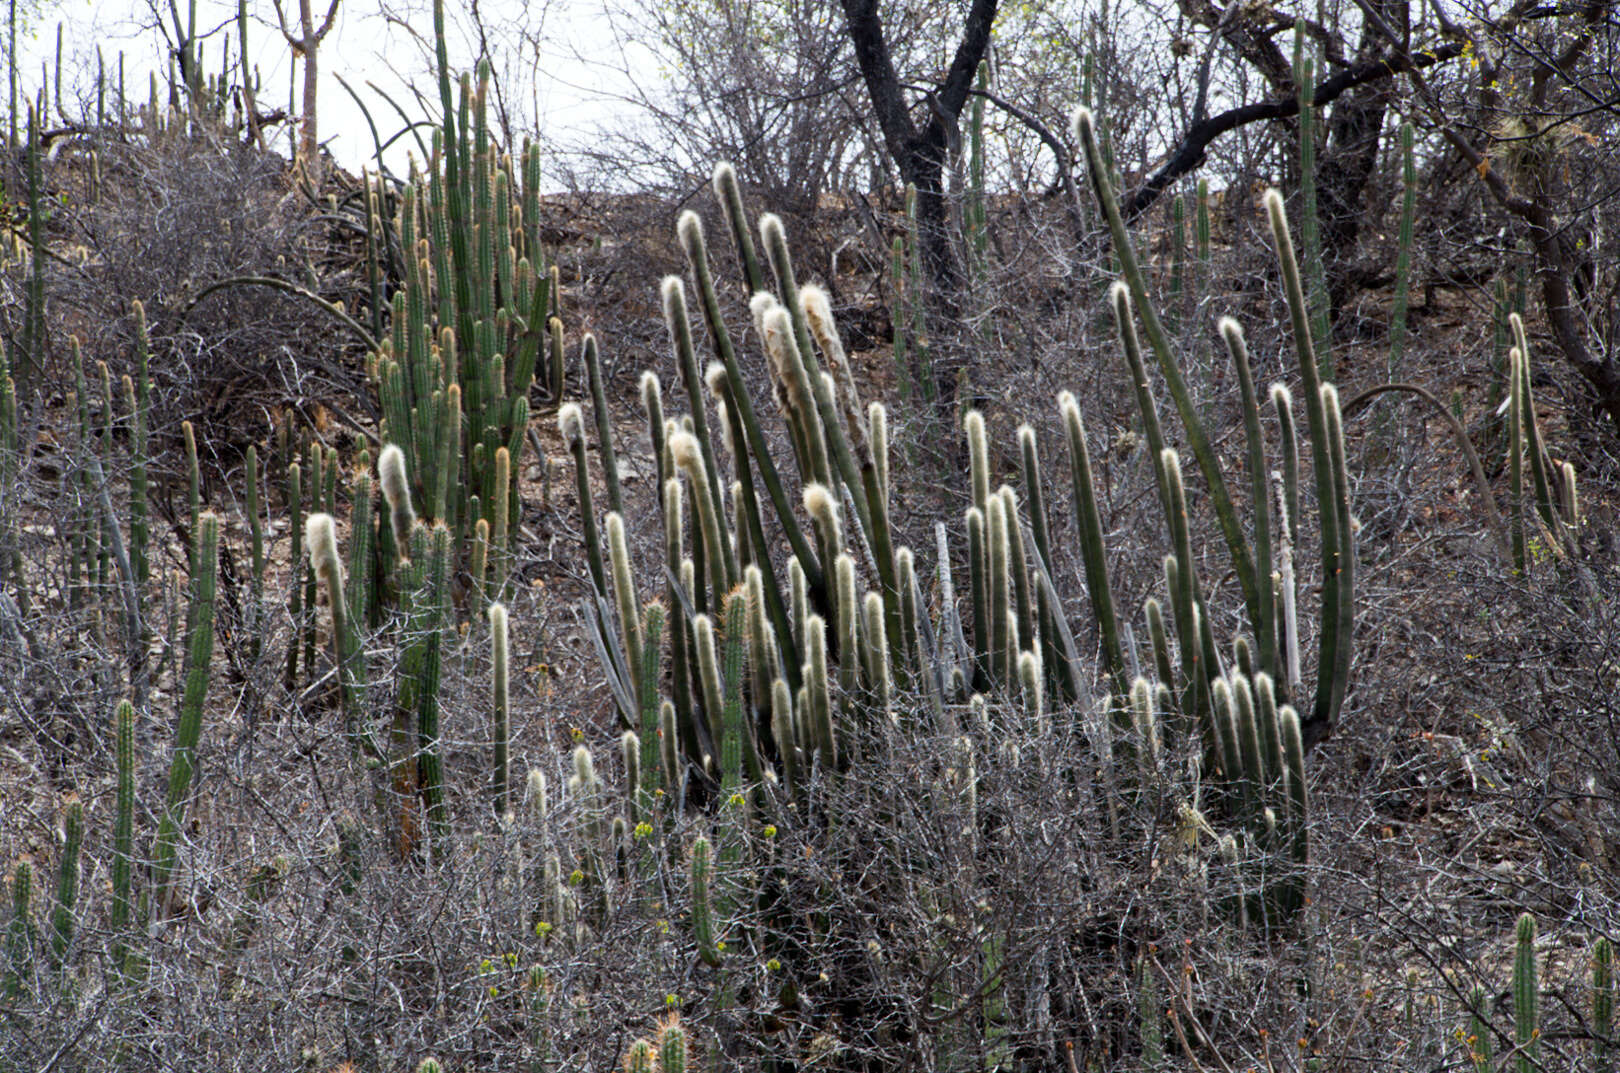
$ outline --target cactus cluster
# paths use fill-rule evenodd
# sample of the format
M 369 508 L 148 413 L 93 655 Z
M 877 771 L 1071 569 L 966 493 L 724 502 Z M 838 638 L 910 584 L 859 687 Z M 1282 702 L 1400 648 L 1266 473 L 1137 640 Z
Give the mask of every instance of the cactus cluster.
M 462 115 L 473 114 L 474 128 L 438 132 L 427 178 L 416 172 L 397 197 L 397 214 L 384 213 L 388 192 L 380 180 L 367 194 L 373 252 L 396 258 L 399 283 L 391 295 L 375 295 L 391 307 L 391 330 L 369 361 L 383 410 L 382 439 L 402 452 L 415 510 L 450 529 L 457 562 L 475 558 L 481 568 L 472 583 L 491 600 L 501 599 L 518 502 L 516 484 L 528 426 L 529 394 L 541 356 L 549 350 L 543 384 L 553 399 L 561 395 L 562 345 L 556 286 L 539 246 L 538 146 L 528 145 L 518 168 L 495 152 L 487 127 L 488 70 L 484 70 L 475 88 L 464 78 Z M 401 554 L 410 551 L 393 537 L 397 524 L 382 536 Z
M 993 484 L 988 426 L 979 412 L 965 415 L 969 502 L 962 548 L 938 527 L 939 604 L 927 601 L 913 550 L 901 544 L 892 525 L 887 409 L 859 401 L 825 294 L 795 280 L 782 221 L 765 215 L 756 234 L 775 284 L 749 302 L 788 447 L 780 464 L 742 377 L 733 331 L 722 319 L 709 250 L 697 215 L 685 213 L 677 228 L 691 277 L 663 282 L 663 307 L 687 413 L 680 416 L 650 372 L 641 389 L 664 526 L 657 598 L 635 576 L 625 538 L 611 437 L 593 423 L 604 480 L 595 479 L 584 409 L 563 406 L 558 428 L 573 458 L 592 592 L 584 609 L 624 727 L 627 822 L 661 846 L 670 816 L 690 802 L 712 801 L 707 826 L 688 857 L 691 943 L 699 960 L 715 971 L 717 1011 L 727 1003 L 725 935 L 756 950 L 774 940 L 750 927 L 768 902 L 759 823 L 804 824 L 853 765 L 880 758 L 894 735 L 958 734 L 966 704 L 968 767 L 1020 763 L 1008 754 L 971 758 L 974 737 L 1013 717 L 1046 737 L 1084 732 L 1100 751 L 1111 816 L 1122 793 L 1181 791 L 1163 775 L 1167 755 L 1199 759 L 1229 833 L 1220 840 L 1241 889 L 1228 903 L 1237 917 L 1271 929 L 1288 923 L 1304 904 L 1309 822 L 1306 725 L 1325 731 L 1337 716 L 1350 667 L 1355 555 L 1341 420 L 1334 385 L 1323 382 L 1280 199 L 1267 205 L 1294 319 L 1306 421 L 1296 423 L 1293 395 L 1279 384 L 1268 395 L 1277 425 L 1269 440 L 1241 329 L 1228 319 L 1219 326 L 1238 383 L 1246 438 L 1248 517 L 1243 519 L 1137 266 L 1087 114 L 1077 124 L 1123 276 L 1109 297 L 1155 470 L 1164 524 L 1164 596 L 1146 604 L 1147 642 L 1139 654 L 1110 582 L 1106 535 L 1086 424 L 1072 395 L 1059 399 L 1080 550 L 1100 659 L 1086 659 L 1060 593 L 1038 433 L 1027 425 L 1017 435 L 1022 488 Z M 1243 597 L 1248 626 L 1226 655 L 1218 641 L 1175 438 L 1184 440 L 1197 460 Z M 1302 591 L 1294 560 L 1313 501 L 1323 585 L 1314 680 L 1304 681 Z M 609 839 L 600 794 L 576 771 L 585 822 L 575 851 L 585 890 L 596 891 Z M 731 169 L 717 168 L 715 187 L 745 276 L 756 254 Z M 716 357 L 702 376 L 687 301 L 691 286 Z M 557 861 L 544 883 L 559 890 L 554 927 L 568 922 L 573 896 Z M 1168 385 L 1181 428 L 1172 434 L 1153 395 L 1156 378 Z M 967 589 L 958 598 L 952 559 L 967 563 Z M 593 490 L 609 488 L 610 509 L 599 519 Z

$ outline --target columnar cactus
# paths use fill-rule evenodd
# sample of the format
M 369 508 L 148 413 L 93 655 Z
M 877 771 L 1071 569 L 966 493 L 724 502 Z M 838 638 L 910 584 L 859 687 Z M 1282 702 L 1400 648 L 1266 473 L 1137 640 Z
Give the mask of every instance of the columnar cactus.
M 1615 988 L 1613 945 L 1607 937 L 1599 937 L 1594 944 L 1592 956 L 1592 970 L 1591 997 L 1593 1028 L 1595 1036 L 1594 1051 L 1597 1068 L 1605 1073 L 1612 1067 L 1613 1052 L 1616 1046 L 1614 1035 L 1614 1014 Z
M 153 905 L 160 911 L 167 910 L 172 892 L 171 884 L 177 863 L 179 833 L 183 824 L 196 766 L 195 756 L 200 736 L 205 700 L 209 685 L 214 644 L 214 622 L 220 518 L 209 511 L 200 516 L 192 553 L 193 573 L 191 582 L 185 679 L 168 780 L 165 807 L 154 846 L 152 875 Z
M 1518 920 L 1515 933 L 1515 951 L 1512 986 L 1516 1052 L 1516 1067 L 1520 1073 L 1533 1073 L 1540 1068 L 1539 988 L 1535 948 L 1536 928 L 1534 917 L 1528 913 L 1523 913 Z
M 692 932 L 700 960 L 716 968 L 722 963 L 722 944 L 718 937 L 711 889 L 712 873 L 712 849 L 707 837 L 699 836 L 692 847 L 689 873 L 690 885 L 689 894 Z
M 133 861 L 133 828 L 135 769 L 134 746 L 134 706 L 129 700 L 119 702 L 114 718 L 115 758 L 117 768 L 111 861 L 112 901 L 110 915 L 110 930 L 114 936 L 113 961 L 115 971 L 122 971 L 125 934 L 130 926 L 133 903 L 131 878 Z
M 493 720 L 493 747 L 492 802 L 496 816 L 504 816 L 511 808 L 509 627 L 507 610 L 504 604 L 492 603 L 488 610 L 491 638 L 492 679 L 491 700 Z
M 32 867 L 26 859 L 15 864 L 11 880 L 12 914 L 7 933 L 7 954 L 10 965 L 4 981 L 4 993 L 9 997 L 14 998 L 26 992 L 32 984 L 33 970 L 33 950 L 35 935 L 31 906 L 33 894 Z
M 80 877 L 80 861 L 84 832 L 84 809 L 80 800 L 74 799 L 68 804 L 63 821 L 64 838 L 58 869 L 57 893 L 52 918 L 52 963 L 59 970 L 65 967 L 75 928 L 75 907 L 78 896 Z

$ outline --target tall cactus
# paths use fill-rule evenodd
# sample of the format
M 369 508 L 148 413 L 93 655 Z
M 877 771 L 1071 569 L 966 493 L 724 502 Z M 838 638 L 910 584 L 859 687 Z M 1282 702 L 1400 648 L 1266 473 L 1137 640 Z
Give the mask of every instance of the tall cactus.
M 491 638 L 492 681 L 491 700 L 493 719 L 493 748 L 492 801 L 496 817 L 504 816 L 510 809 L 511 793 L 510 740 L 510 700 L 509 627 L 507 610 L 504 604 L 492 603 L 488 610 Z
M 109 924 L 113 938 L 112 961 L 115 972 L 122 972 L 125 964 L 125 943 L 133 906 L 132 889 L 134 794 L 135 782 L 134 735 L 135 712 L 132 702 L 125 700 L 119 703 L 115 713 L 115 752 L 117 769 L 111 865 L 112 899 Z
M 220 518 L 209 511 L 200 515 L 193 548 L 185 680 L 170 766 L 164 810 L 154 846 L 152 875 L 153 905 L 159 911 L 167 911 L 171 899 L 173 874 L 177 865 L 179 835 L 185 816 L 196 768 L 196 750 L 199 742 L 206 697 L 210 681 L 214 642 L 214 627 Z

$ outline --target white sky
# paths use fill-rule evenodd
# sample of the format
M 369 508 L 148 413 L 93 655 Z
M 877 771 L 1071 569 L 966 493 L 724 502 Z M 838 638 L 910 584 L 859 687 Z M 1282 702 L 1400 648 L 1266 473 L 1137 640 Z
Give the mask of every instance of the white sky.
M 642 82 L 657 82 L 656 58 L 643 49 L 626 62 L 604 0 L 479 0 L 494 54 L 517 55 L 498 39 L 526 33 L 541 45 L 521 58 L 507 85 L 524 97 L 513 110 L 525 116 L 517 133 L 542 132 L 551 149 L 581 142 L 601 127 L 633 121 L 635 109 L 621 97 L 629 87 L 623 70 L 628 65 Z M 407 86 L 412 83 L 437 107 L 438 97 L 427 54 L 412 34 L 383 15 L 386 7 L 432 47 L 432 0 L 342 0 L 332 31 L 319 51 L 321 138 L 342 167 L 355 171 L 372 160 L 373 144 L 362 113 L 333 74 L 341 75 L 364 98 L 385 141 L 403 126 L 397 112 L 365 85 L 373 82 L 416 118 L 425 118 Z M 48 0 L 28 40 L 19 42 L 24 93 L 37 92 L 44 65 L 54 64 L 57 23 L 62 24 L 64 97 L 93 101 L 97 46 L 106 60 L 109 80 L 115 79 L 118 52 L 124 52 L 126 89 L 135 102 L 147 99 L 148 73 L 157 68 L 163 93 L 165 42 L 155 28 L 154 4 L 159 4 L 167 22 L 169 0 Z M 279 31 L 272 0 L 249 0 L 249 48 L 261 76 L 260 111 L 287 107 L 292 53 Z M 204 47 L 204 71 L 218 72 L 227 35 L 234 68 L 238 51 L 235 0 L 197 0 L 199 33 L 210 33 Z M 446 0 L 452 69 L 470 69 L 477 51 L 467 0 Z M 298 0 L 283 0 L 289 20 L 296 20 Z M 331 0 L 311 0 L 319 18 Z M 401 168 L 404 158 L 389 152 L 389 165 Z M 302 66 L 295 74 L 301 102 Z M 176 0 L 184 17 L 186 0 Z M 289 127 L 277 132 L 285 140 Z

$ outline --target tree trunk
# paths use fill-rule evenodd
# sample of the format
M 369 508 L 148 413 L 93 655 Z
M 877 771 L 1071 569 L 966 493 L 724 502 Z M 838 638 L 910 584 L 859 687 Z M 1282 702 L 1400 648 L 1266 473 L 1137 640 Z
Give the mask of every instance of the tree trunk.
M 999 0 L 974 0 L 965 21 L 963 33 L 944 81 L 925 97 L 930 115 L 920 129 L 912 118 L 892 59 L 876 0 L 842 0 L 849 35 L 886 145 L 904 181 L 916 188 L 918 224 L 923 260 L 941 306 L 952 306 L 961 296 L 965 280 L 954 243 L 944 188 L 945 165 L 959 138 L 958 122 L 979 64 L 987 50 Z M 956 384 L 948 369 L 940 368 L 940 399 L 950 400 Z
M 321 183 L 321 165 L 319 154 L 317 100 L 318 88 L 318 56 L 319 40 L 314 22 L 311 0 L 300 0 L 300 12 L 303 43 L 304 78 L 299 156 L 311 185 L 318 191 Z

